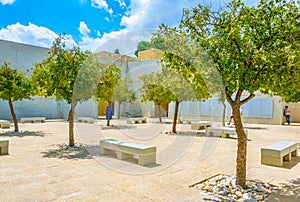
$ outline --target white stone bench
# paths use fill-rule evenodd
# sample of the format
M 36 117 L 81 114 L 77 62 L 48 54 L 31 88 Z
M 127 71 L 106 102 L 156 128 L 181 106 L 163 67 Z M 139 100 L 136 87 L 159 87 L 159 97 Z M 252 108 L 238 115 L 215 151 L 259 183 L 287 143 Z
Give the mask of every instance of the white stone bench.
M 211 127 L 211 122 L 209 121 L 202 121 L 198 122 L 192 122 L 191 125 L 191 129 L 194 130 L 206 129 L 207 127 Z
M 10 121 L 6 120 L 0 120 L 0 127 L 3 128 L 10 128 Z
M 26 123 L 24 122 L 34 123 L 38 122 L 45 123 L 46 122 L 46 118 L 44 117 L 30 117 L 26 118 L 22 118 L 20 119 L 20 123 Z
M 290 161 L 292 156 L 297 156 L 298 144 L 297 142 L 284 141 L 280 141 L 266 147 L 262 147 L 261 150 L 261 164 L 276 166 L 283 166 L 283 161 Z
M 143 117 L 139 117 L 141 118 L 131 118 L 127 119 L 127 124 L 136 124 L 147 123 L 147 118 Z
M 103 155 L 115 153 L 117 154 L 117 159 L 121 160 L 130 158 L 137 157 L 139 166 L 140 165 L 144 165 L 143 166 L 150 164 L 155 164 L 156 162 L 156 147 L 146 145 L 138 144 L 127 142 L 123 142 L 118 140 L 112 139 L 103 139 L 105 140 L 100 140 L 100 155 Z
M 212 128 L 208 127 L 210 128 L 206 128 L 206 136 L 215 136 L 225 138 L 229 138 L 231 136 L 237 136 L 235 128 L 228 128 L 222 127 L 224 128 Z M 248 130 L 244 130 L 246 134 L 246 138 L 248 139 Z
M 188 124 L 191 124 L 193 122 L 199 122 L 199 120 L 195 119 L 187 119 L 179 118 L 177 122 L 180 124 L 183 124 L 184 122 Z
M 9 144 L 9 140 L 7 139 L 2 139 L 1 137 L 0 142 L 0 155 L 4 155 L 8 154 Z
M 94 122 L 94 118 L 88 117 L 80 117 L 76 120 L 78 120 L 78 122 L 87 123 L 93 124 Z

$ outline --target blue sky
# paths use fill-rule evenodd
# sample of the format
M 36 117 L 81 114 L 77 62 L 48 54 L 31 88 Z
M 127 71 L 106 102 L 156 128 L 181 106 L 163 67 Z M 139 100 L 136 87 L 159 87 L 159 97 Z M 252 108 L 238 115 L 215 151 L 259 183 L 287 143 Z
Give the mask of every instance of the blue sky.
M 137 41 L 149 39 L 150 35 L 144 32 L 152 32 L 162 23 L 172 26 L 178 25 L 182 16 L 182 9 L 193 7 L 200 3 L 205 4 L 210 3 L 217 7 L 229 0 L 128 0 L 33 0 L 0 0 L 0 39 L 18 42 L 45 47 L 50 47 L 52 40 L 62 33 L 66 33 L 66 42 L 69 46 L 78 45 L 83 49 L 88 49 L 92 51 L 98 50 L 102 46 L 108 47 L 106 43 L 117 37 L 120 40 L 113 43 L 111 49 L 115 48 L 120 45 L 121 54 L 123 49 L 128 48 L 128 44 L 122 45 L 120 41 L 132 42 L 132 47 L 136 46 Z M 125 37 L 129 36 L 135 35 L 135 41 Z M 252 4 L 259 0 L 246 0 Z

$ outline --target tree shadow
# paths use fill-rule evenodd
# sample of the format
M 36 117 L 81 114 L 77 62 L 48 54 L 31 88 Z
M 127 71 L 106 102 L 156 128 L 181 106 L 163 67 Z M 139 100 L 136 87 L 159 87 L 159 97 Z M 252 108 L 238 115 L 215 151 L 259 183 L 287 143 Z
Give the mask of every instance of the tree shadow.
M 101 126 L 101 129 L 104 130 L 110 130 L 114 129 L 112 130 L 127 129 L 133 129 L 137 127 L 134 125 L 111 125 L 109 126 Z
M 284 201 L 293 202 L 299 202 L 300 200 L 300 178 L 298 178 L 293 180 L 292 179 L 289 183 L 285 183 L 281 185 L 279 189 L 269 195 L 266 201 L 271 202 L 276 202 L 276 201 L 280 202 Z
M 55 147 L 54 149 L 50 149 L 44 152 L 41 152 L 42 155 L 43 153 L 43 157 L 49 158 L 68 159 L 78 160 L 79 159 L 92 159 L 93 157 L 86 149 L 83 145 L 79 144 L 77 144 L 73 147 L 71 147 L 65 144 L 58 144 L 54 145 L 51 145 Z
M 187 136 L 198 137 L 202 137 L 206 136 L 206 133 L 205 132 L 197 131 L 177 131 L 177 133 L 168 132 L 167 134 L 173 136 Z
M 44 137 L 45 135 L 46 134 L 42 131 L 20 131 L 20 132 L 6 131 L 8 132 L 0 133 L 0 136 L 7 137 L 24 137 L 31 136 Z
M 254 126 L 244 126 L 244 129 L 248 129 L 261 130 L 266 130 L 268 129 L 264 127 Z

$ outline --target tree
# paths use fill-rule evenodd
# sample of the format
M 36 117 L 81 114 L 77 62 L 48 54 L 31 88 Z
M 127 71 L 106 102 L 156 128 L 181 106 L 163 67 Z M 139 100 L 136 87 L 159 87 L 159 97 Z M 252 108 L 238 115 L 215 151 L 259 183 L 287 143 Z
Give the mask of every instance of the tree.
M 29 79 L 25 77 L 25 74 L 17 71 L 16 69 L 12 69 L 8 63 L 4 62 L 0 69 L 0 98 L 4 100 L 7 100 L 9 104 L 10 110 L 14 123 L 15 132 L 19 131 L 17 118 L 14 110 L 13 103 L 15 101 L 25 99 L 30 99 L 31 92 L 31 85 Z
M 181 102 L 190 100 L 191 101 L 197 101 L 204 100 L 210 97 L 215 90 L 216 89 L 220 90 L 220 83 L 215 81 L 216 74 L 214 72 L 213 65 L 209 61 L 207 54 L 204 54 L 201 47 L 191 45 L 188 34 L 176 28 L 170 28 L 163 24 L 159 28 L 157 32 L 152 35 L 151 42 L 159 44 L 161 49 L 165 51 L 161 59 L 161 63 L 163 68 L 163 73 L 172 75 L 165 78 L 172 78 L 165 84 L 168 84 L 168 88 L 173 90 L 177 99 L 174 100 L 175 104 L 175 109 L 172 132 L 176 133 L 176 126 L 179 104 Z
M 122 80 L 119 80 L 118 84 L 117 84 L 115 89 L 113 93 L 113 101 L 117 101 L 118 103 L 118 119 L 120 119 L 120 107 L 122 103 L 130 103 L 136 100 L 135 92 L 133 89 L 129 89 L 129 86 L 132 82 L 132 80 L 126 77 Z
M 112 104 L 114 92 L 121 78 L 121 72 L 120 67 L 119 67 L 114 63 L 108 63 L 103 66 L 103 67 L 101 71 L 101 75 L 98 81 L 97 87 L 95 95 L 96 98 L 108 102 L 108 108 L 107 113 L 108 111 L 107 118 L 108 116 L 107 122 L 107 126 L 111 125 L 110 124 L 110 109 L 112 106 Z
M 171 91 L 175 96 L 175 100 L 173 100 L 175 103 L 175 109 L 172 128 L 172 132 L 176 134 L 176 126 L 178 114 L 179 104 L 184 101 L 197 101 L 204 100 L 210 97 L 210 93 L 204 80 L 199 74 L 194 74 L 192 78 L 187 79 L 188 74 L 187 70 L 195 68 L 183 58 L 175 54 L 168 51 L 166 51 L 161 59 L 162 68 L 162 72 L 164 80 L 163 86 Z M 193 81 L 197 78 L 197 83 Z
M 298 4 L 294 1 L 274 0 L 261 0 L 256 7 L 247 7 L 239 0 L 233 0 L 224 11 L 218 13 L 207 7 L 200 5 L 190 10 L 186 9 L 180 26 L 191 38 L 193 43 L 200 45 L 204 49 L 214 62 L 218 71 L 222 78 L 225 89 L 225 96 L 227 101 L 231 106 L 233 111 L 234 121 L 238 138 L 236 168 L 236 172 L 237 184 L 244 188 L 246 185 L 246 168 L 247 140 L 241 120 L 240 111 L 240 107 L 256 96 L 255 92 L 259 91 L 264 92 L 268 92 L 271 90 L 273 94 L 285 94 L 282 87 L 275 88 L 282 85 L 286 87 L 287 81 L 281 78 L 292 71 L 299 73 L 299 66 L 293 66 L 291 62 L 295 56 L 299 58 L 299 34 L 300 28 Z M 297 85 L 295 82 L 292 86 Z
M 40 95 L 49 96 L 54 96 L 58 100 L 64 99 L 71 107 L 68 115 L 69 125 L 69 145 L 74 147 L 74 118 L 75 108 L 78 102 L 84 101 L 92 97 L 92 92 L 87 92 L 94 83 L 93 71 L 89 71 L 86 67 L 83 73 L 82 71 L 80 82 L 84 84 L 89 87 L 81 91 L 77 90 L 77 93 L 73 93 L 76 80 L 84 66 L 84 63 L 88 56 L 88 52 L 82 52 L 79 47 L 74 47 L 71 49 L 67 49 L 63 41 L 63 37 L 59 36 L 53 43 L 51 49 L 48 54 L 47 58 L 41 62 L 37 62 L 33 71 L 31 78 L 32 81 L 39 91 Z
M 119 49 L 115 49 L 114 53 L 116 54 L 120 54 Z
M 140 41 L 137 46 L 137 49 L 134 53 L 137 58 L 138 56 L 138 52 L 140 51 L 147 50 L 151 48 L 151 43 L 147 41 Z
M 141 93 L 141 101 L 143 102 L 148 101 L 152 101 L 156 104 L 158 105 L 159 119 L 160 124 L 162 122 L 161 113 L 161 109 L 160 105 L 163 103 L 167 103 L 171 102 L 175 100 L 175 96 L 170 90 L 165 88 L 163 84 L 164 80 L 162 78 L 162 73 L 160 72 L 151 72 L 153 73 L 141 75 L 139 79 L 142 81 L 142 85 L 140 89 L 139 89 Z

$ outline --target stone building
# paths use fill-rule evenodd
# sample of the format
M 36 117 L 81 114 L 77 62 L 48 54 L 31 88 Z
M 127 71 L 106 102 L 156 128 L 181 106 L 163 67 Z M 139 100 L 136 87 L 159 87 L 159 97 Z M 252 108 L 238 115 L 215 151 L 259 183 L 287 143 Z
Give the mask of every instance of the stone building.
M 139 52 L 139 57 L 137 58 L 106 52 L 102 52 L 96 53 L 102 62 L 115 62 L 120 65 L 123 77 L 127 76 L 131 78 L 133 82 L 131 88 L 135 90 L 138 100 L 130 104 L 123 104 L 121 110 L 121 116 L 126 116 L 129 114 L 136 116 L 157 117 L 158 113 L 157 106 L 152 102 L 141 103 L 139 100 L 139 88 L 141 84 L 139 80 L 140 75 L 149 73 L 155 71 L 160 71 L 161 68 L 158 62 L 164 52 L 156 49 L 151 49 Z M 281 124 L 283 120 L 283 109 L 285 105 L 289 106 L 292 112 L 291 119 L 292 122 L 300 122 L 300 103 L 283 103 L 280 97 L 271 97 L 267 95 L 259 94 L 242 108 L 243 112 L 243 121 L 251 123 Z M 41 61 L 47 56 L 49 49 L 30 45 L 0 40 L 0 64 L 2 65 L 4 61 L 9 62 L 12 67 L 24 72 L 30 71 L 34 66 L 34 62 Z M 14 106 L 18 119 L 24 117 L 43 116 L 49 119 L 66 119 L 69 111 L 69 105 L 64 101 L 58 101 L 53 98 L 44 98 L 35 96 L 33 100 L 29 100 L 15 101 Z M 179 116 L 183 117 L 204 120 L 222 121 L 222 105 L 216 99 L 212 98 L 204 102 L 186 102 L 182 103 L 179 109 Z M 79 103 L 76 109 L 76 117 L 81 116 L 87 116 L 96 118 L 104 114 L 105 103 L 90 100 L 87 102 Z M 0 119 L 6 119 L 11 120 L 11 117 L 7 101 L 0 100 Z M 163 106 L 163 114 L 168 115 L 170 119 L 173 115 L 174 107 L 174 103 L 165 103 Z M 231 110 L 227 102 L 227 107 L 226 116 L 230 116 Z M 116 110 L 113 115 L 117 115 Z

